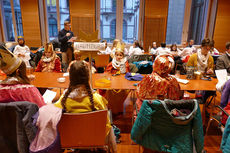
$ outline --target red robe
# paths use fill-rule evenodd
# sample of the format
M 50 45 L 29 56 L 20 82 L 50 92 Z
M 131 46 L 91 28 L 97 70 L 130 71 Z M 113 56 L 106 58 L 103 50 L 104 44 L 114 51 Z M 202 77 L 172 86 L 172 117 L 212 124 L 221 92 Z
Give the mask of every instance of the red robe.
M 106 72 L 108 72 L 112 74 L 118 73 L 116 72 L 120 70 L 116 69 L 112 66 L 112 62 L 111 62 L 107 65 L 106 70 Z M 131 71 L 130 70 L 130 69 L 128 61 L 127 60 L 125 64 L 126 66 L 126 73 Z
M 38 72 L 61 72 L 61 63 L 59 59 L 60 58 L 55 58 L 55 61 L 52 61 L 48 63 L 43 62 L 42 59 L 40 60 L 35 71 Z
M 36 104 L 40 107 L 44 105 L 46 105 L 45 104 L 44 100 L 42 96 L 36 87 L 32 85 L 28 84 L 0 84 L 0 103 L 16 102 L 21 101 L 26 101 L 31 102 Z

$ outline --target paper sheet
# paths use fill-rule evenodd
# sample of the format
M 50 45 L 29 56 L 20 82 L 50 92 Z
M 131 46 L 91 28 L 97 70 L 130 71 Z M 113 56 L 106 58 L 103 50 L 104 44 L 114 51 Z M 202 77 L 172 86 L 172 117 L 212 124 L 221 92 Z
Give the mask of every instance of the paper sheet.
M 66 77 L 64 76 L 69 76 L 69 75 L 68 71 L 67 73 L 64 73 L 63 76 Z
M 184 79 L 176 78 L 179 83 L 181 83 L 185 84 L 189 83 L 189 80 Z
M 51 104 L 53 99 L 55 98 L 56 94 L 56 92 L 52 91 L 47 89 L 45 93 L 43 94 L 43 98 L 45 102 L 45 103 L 50 104 Z
M 228 79 L 227 73 L 226 69 L 223 69 L 219 70 L 215 70 L 216 75 L 219 83 L 225 83 Z

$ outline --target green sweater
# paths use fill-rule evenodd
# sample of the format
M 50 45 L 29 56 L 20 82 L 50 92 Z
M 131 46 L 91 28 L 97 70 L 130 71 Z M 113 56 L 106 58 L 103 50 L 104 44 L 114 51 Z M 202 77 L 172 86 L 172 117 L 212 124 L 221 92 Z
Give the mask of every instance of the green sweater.
M 195 143 L 197 153 L 201 153 L 204 145 L 204 138 L 203 133 L 202 120 L 199 105 L 196 111 L 190 116 L 191 120 L 184 125 L 180 124 L 180 125 L 173 122 L 173 118 L 161 103 L 161 102 L 157 100 L 153 101 L 149 101 L 145 100 L 142 105 L 141 109 L 135 122 L 132 128 L 131 134 L 131 138 L 134 142 L 152 150 L 176 153 L 193 153 L 193 140 Z M 179 120 L 179 122 L 183 123 L 185 121 Z M 184 107 L 179 106 L 181 110 Z M 174 120 L 175 122 L 175 117 Z

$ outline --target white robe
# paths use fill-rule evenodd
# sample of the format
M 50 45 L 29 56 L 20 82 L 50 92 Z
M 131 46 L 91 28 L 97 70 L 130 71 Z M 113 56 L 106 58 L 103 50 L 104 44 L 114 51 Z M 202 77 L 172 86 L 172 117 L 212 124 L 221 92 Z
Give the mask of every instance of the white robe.
M 24 45 L 23 47 L 19 45 L 16 45 L 13 53 L 18 57 L 19 54 L 25 55 L 25 57 L 21 57 L 21 55 L 19 58 L 24 61 L 27 67 L 30 67 L 29 60 L 31 59 L 30 54 L 30 50 L 28 46 Z
M 158 47 L 156 51 L 157 55 L 167 55 L 167 54 L 171 55 L 171 53 L 170 49 L 165 47 L 166 48 Z
M 144 53 L 145 52 L 138 47 L 134 48 L 133 46 L 130 46 L 129 52 L 129 56 L 136 55 L 140 55 Z

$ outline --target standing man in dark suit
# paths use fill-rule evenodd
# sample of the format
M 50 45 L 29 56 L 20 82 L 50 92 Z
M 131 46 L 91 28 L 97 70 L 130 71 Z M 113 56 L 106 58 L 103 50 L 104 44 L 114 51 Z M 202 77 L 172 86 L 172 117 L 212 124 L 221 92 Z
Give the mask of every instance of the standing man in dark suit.
M 72 60 L 73 54 L 73 49 L 72 45 L 73 41 L 77 38 L 75 38 L 73 32 L 71 30 L 71 26 L 70 21 L 65 21 L 64 24 L 64 28 L 60 31 L 59 32 L 58 37 L 59 41 L 61 44 L 62 59 L 62 63 L 65 71 L 67 70 L 69 64 Z

